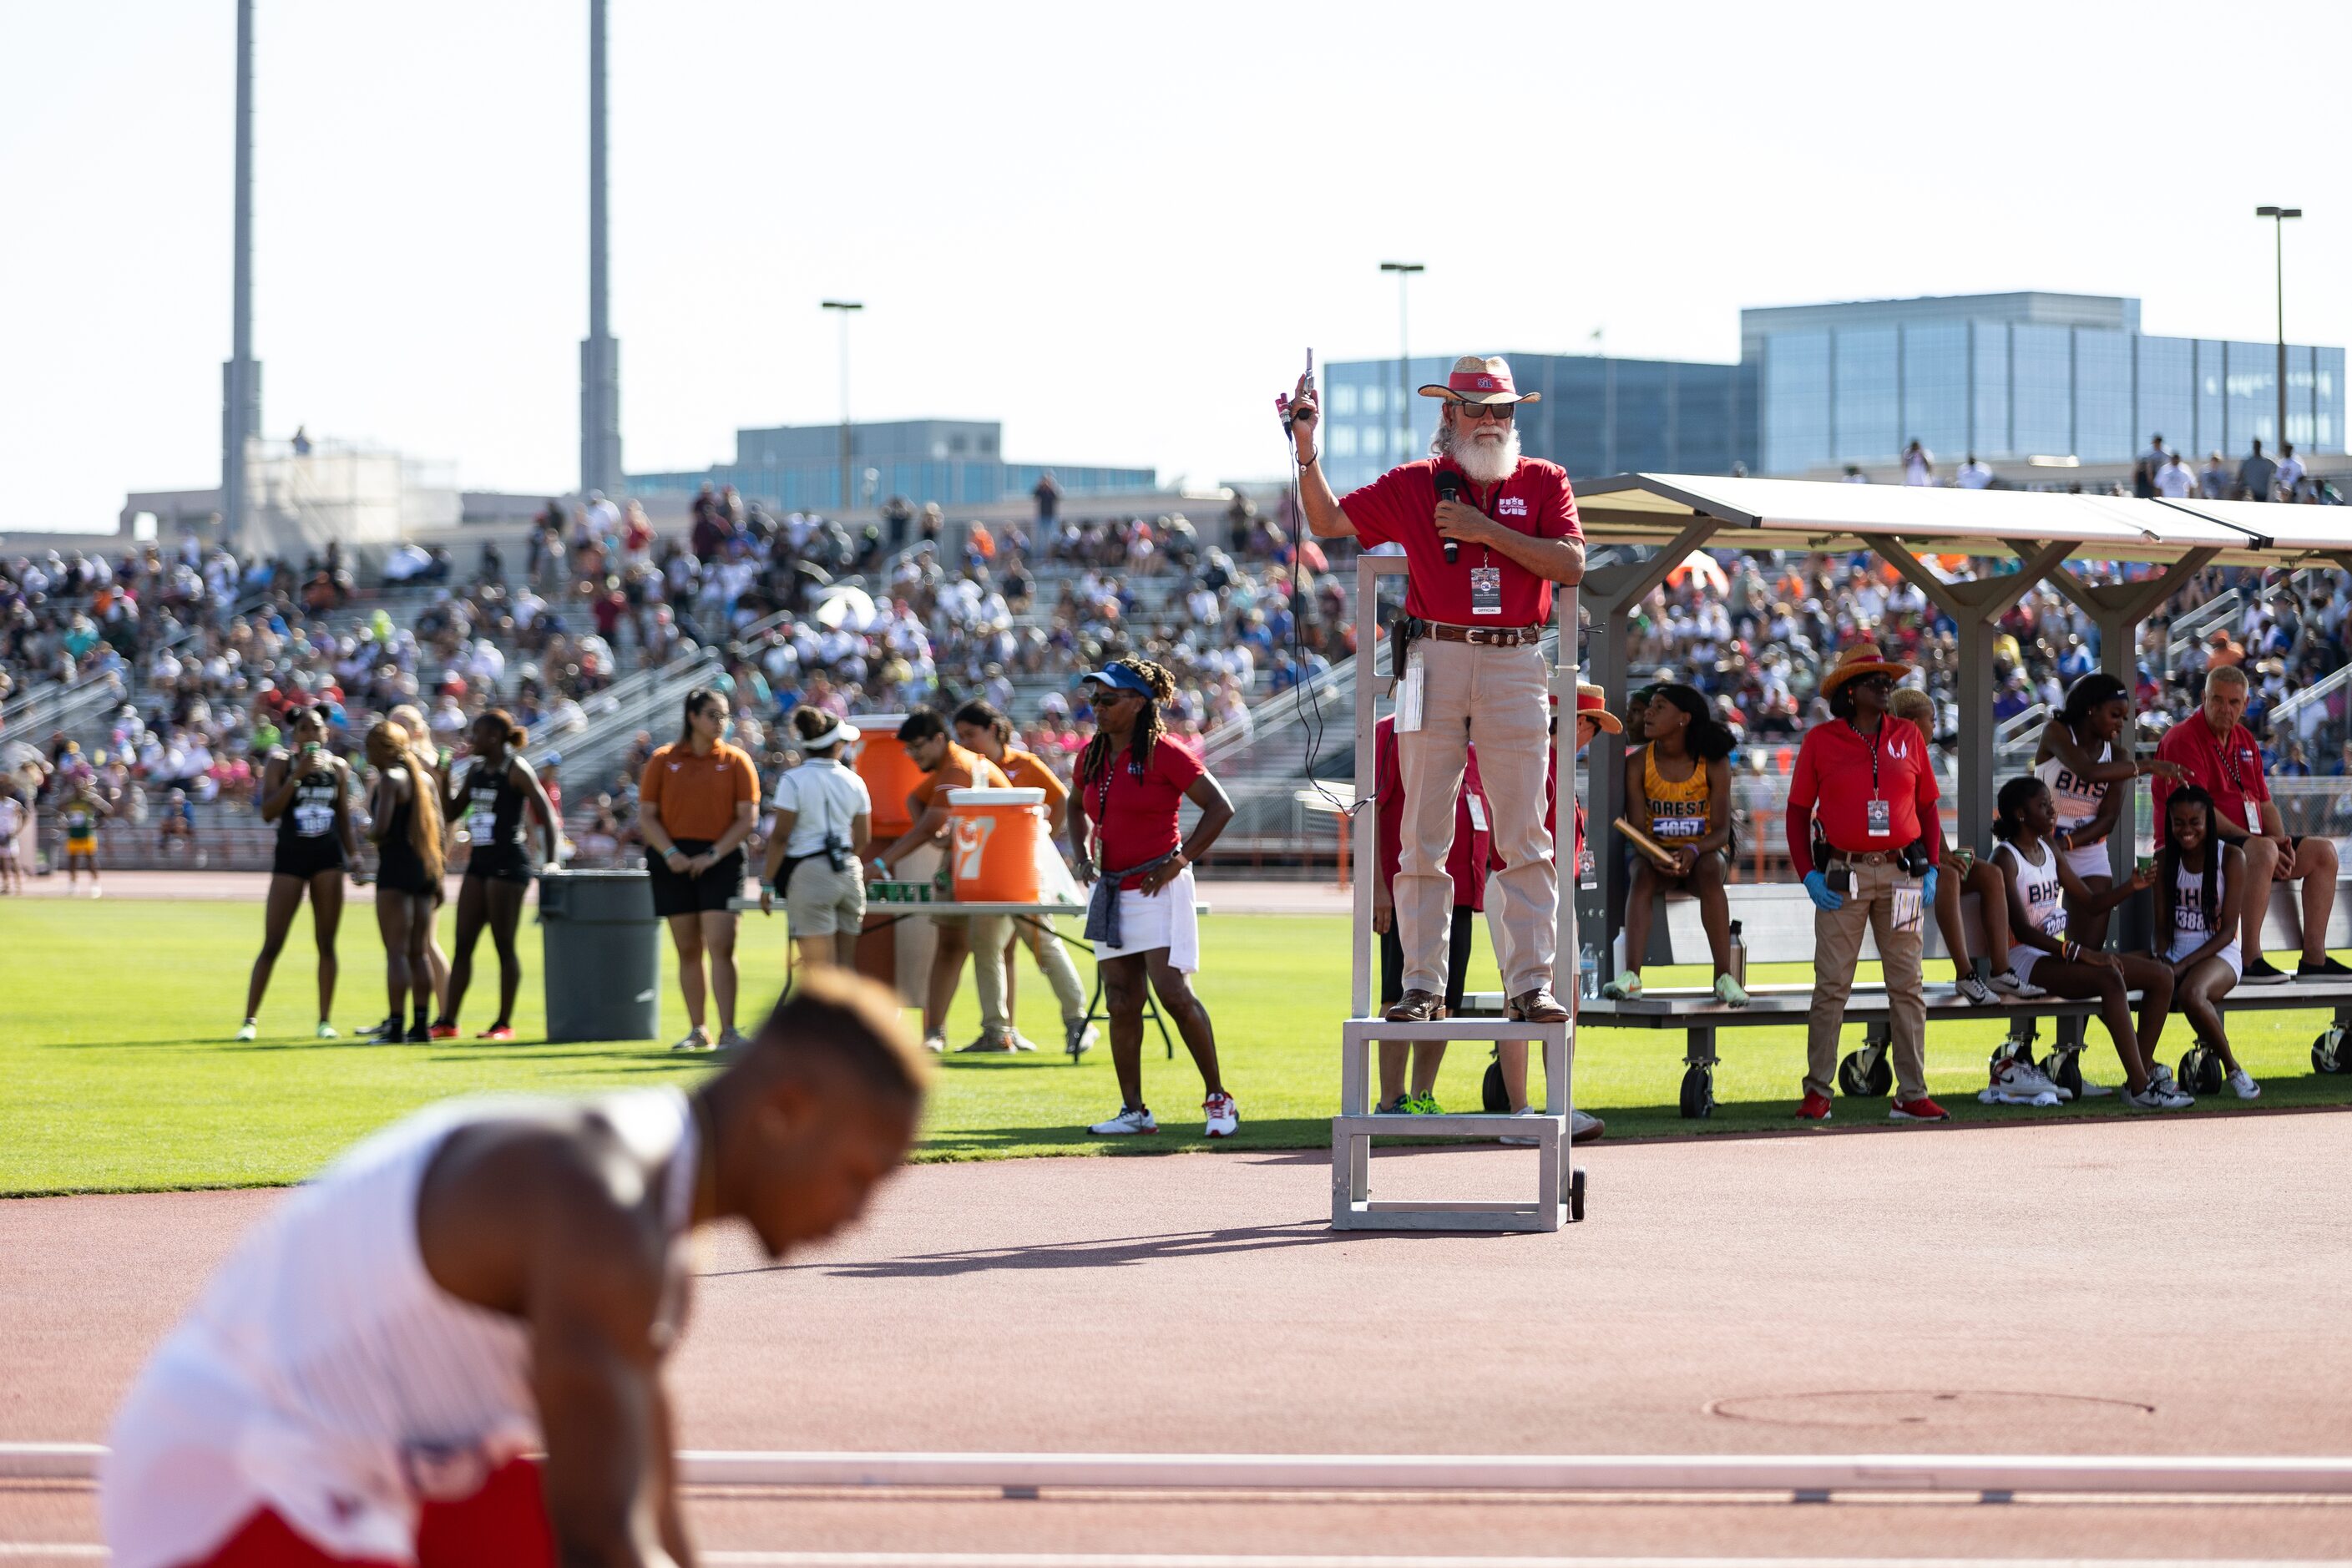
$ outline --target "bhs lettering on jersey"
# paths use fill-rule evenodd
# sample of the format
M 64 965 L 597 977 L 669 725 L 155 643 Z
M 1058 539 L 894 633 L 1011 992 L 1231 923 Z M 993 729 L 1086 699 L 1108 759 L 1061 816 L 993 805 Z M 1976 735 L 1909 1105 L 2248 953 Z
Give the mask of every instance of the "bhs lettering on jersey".
M 1528 501 L 1522 497 L 1507 496 L 1500 499 L 1497 504 L 1497 515 L 1525 517 L 1528 514 Z

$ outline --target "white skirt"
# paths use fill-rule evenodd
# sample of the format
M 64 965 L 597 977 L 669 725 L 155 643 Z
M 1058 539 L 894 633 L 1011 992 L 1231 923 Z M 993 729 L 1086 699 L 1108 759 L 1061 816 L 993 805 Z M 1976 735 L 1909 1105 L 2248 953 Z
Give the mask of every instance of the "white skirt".
M 1199 971 L 1199 938 L 1193 872 L 1189 866 L 1157 893 L 1148 895 L 1137 889 L 1123 889 L 1118 893 L 1121 946 L 1098 945 L 1094 954 L 1097 961 L 1167 949 L 1169 965 L 1180 973 L 1192 975 Z
M 2207 934 L 2197 932 L 2178 932 L 2166 956 L 2166 962 L 2177 964 L 2210 940 Z M 2227 942 L 2214 956 L 2223 960 L 2231 969 L 2234 979 L 2242 979 L 2243 966 L 2242 945 L 2237 940 Z

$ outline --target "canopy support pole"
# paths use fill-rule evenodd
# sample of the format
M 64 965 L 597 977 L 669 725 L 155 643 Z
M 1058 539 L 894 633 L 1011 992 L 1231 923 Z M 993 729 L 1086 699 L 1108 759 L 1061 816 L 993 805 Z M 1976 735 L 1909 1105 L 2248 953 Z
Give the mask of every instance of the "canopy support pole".
M 1646 558 L 1588 569 L 1580 589 L 1592 612 L 1587 647 L 1594 682 L 1603 689 L 1611 710 L 1631 725 L 1623 705 L 1630 688 L 1631 611 L 1726 524 L 1716 518 L 1697 517 L 1672 542 Z M 1616 969 L 1609 933 L 1620 927 L 1627 886 L 1622 857 L 1613 851 L 1610 824 L 1626 809 L 1622 785 L 1624 739 L 1603 731 L 1594 738 L 1587 757 L 1591 802 L 1589 840 L 1595 865 L 1597 887 L 1585 890 L 1578 868 L 1564 870 L 1563 906 L 1572 899 L 1600 950 L 1601 978 L 1615 978 Z M 1573 717 L 1561 732 L 1561 794 L 1573 799 Z M 1559 961 L 1563 967 L 1580 963 L 1580 952 L 1564 947 Z M 1562 700 L 1562 715 L 1573 715 L 1573 689 Z M 1563 623 L 1562 636 L 1572 636 L 1572 626 Z M 1572 855 L 1572 825 L 1567 831 Z
M 1994 735 L 1991 646 L 1997 621 L 2082 546 L 2057 541 L 2037 548 L 2011 543 L 2022 564 L 2018 572 L 1948 583 L 1936 576 L 1910 550 L 1887 534 L 1864 534 L 1864 541 L 1957 625 L 1958 662 L 1956 677 L 1958 722 L 1959 792 L 1953 831 L 1956 841 L 1982 856 L 1990 853 L 1990 829 L 1994 796 Z

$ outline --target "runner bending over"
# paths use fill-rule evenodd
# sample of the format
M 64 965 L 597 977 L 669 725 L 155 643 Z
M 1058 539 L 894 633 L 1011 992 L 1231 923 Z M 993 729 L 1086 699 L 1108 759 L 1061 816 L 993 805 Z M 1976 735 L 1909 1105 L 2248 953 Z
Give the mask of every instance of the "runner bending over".
M 286 1197 L 220 1269 L 192 1312 L 152 1355 L 117 1415 L 100 1476 L 100 1513 L 114 1568 L 309 1568 L 415 1563 L 421 1568 L 552 1568 L 555 1563 L 668 1565 L 695 1560 L 677 1504 L 672 1412 L 661 1374 L 688 1319 L 694 1226 L 741 1219 L 772 1258 L 848 1224 L 902 1156 L 916 1127 L 924 1072 L 900 1026 L 895 996 L 839 970 L 807 973 L 742 1055 L 688 1095 L 670 1087 L 578 1102 L 511 1100 L 437 1106 L 384 1130 Z
M 2167 801 L 2168 841 L 2157 856 L 2157 958 L 2169 965 L 2176 978 L 2175 1000 L 2191 1023 L 2198 1043 L 2215 1052 L 2224 1064 L 2231 1091 L 2242 1100 L 2258 1099 L 2262 1089 L 2244 1070 L 2231 1051 L 2218 1002 L 2239 984 L 2242 961 L 2238 938 L 2247 882 L 2244 852 L 2221 839 L 2213 825 L 2213 800 L 2202 788 L 2189 784 L 2173 792 Z
M 326 748 L 327 722 L 323 708 L 305 707 L 291 710 L 286 723 L 292 750 L 273 750 L 265 765 L 258 792 L 262 819 L 277 824 L 278 835 L 265 911 L 265 942 L 251 970 L 245 1019 L 235 1037 L 243 1042 L 257 1038 L 257 1014 L 276 962 L 306 893 L 310 900 L 318 960 L 319 1021 L 313 1033 L 321 1041 L 338 1037 L 329 1019 L 339 971 L 336 948 L 346 871 L 359 865 L 358 839 L 349 811 L 349 766 Z
M 2156 881 L 2153 870 L 2142 870 L 2124 885 L 2093 895 L 2054 845 L 2055 805 L 2048 787 L 2040 778 L 2029 775 L 2011 780 L 1999 792 L 1994 834 L 2000 841 L 1992 857 L 2003 873 L 2014 942 L 2011 962 L 2025 977 L 2058 997 L 2096 997 L 2126 1075 L 2128 1102 L 2144 1109 L 2179 1109 L 2194 1102 L 2172 1085 L 2169 1072 L 2156 1063 L 2156 1049 L 2172 1003 L 2174 979 L 2171 968 L 2152 959 L 2095 951 L 2067 936 L 2067 902 L 2074 901 L 2103 913 Z M 2142 992 L 2140 1016 L 2136 1033 L 2127 992 Z

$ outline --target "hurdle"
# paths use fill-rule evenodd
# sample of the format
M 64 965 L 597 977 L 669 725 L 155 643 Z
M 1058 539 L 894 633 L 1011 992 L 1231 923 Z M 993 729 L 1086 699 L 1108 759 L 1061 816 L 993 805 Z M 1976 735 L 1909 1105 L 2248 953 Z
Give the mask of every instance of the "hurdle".
M 1483 1232 L 1549 1232 L 1583 1216 L 1583 1173 L 1573 1165 L 1571 1146 L 1573 1026 L 1458 1016 L 1431 1023 L 1394 1024 L 1381 1019 L 1372 996 L 1375 964 L 1371 882 L 1380 867 L 1375 811 L 1358 810 L 1352 826 L 1357 868 L 1352 913 L 1350 1013 L 1341 1026 L 1341 1104 L 1332 1122 L 1332 1229 Z M 1372 1114 L 1370 1053 L 1376 1041 L 1528 1041 L 1541 1047 L 1545 1079 L 1545 1107 L 1538 1116 L 1474 1113 L 1402 1118 Z M 1486 1141 L 1508 1135 L 1533 1139 L 1538 1189 L 1529 1201 L 1374 1197 L 1371 1186 L 1372 1141 L 1377 1135 Z M 1386 640 L 1377 631 L 1380 579 L 1406 574 L 1402 558 L 1364 555 L 1357 562 L 1358 661 L 1370 659 L 1370 679 L 1360 676 L 1355 687 L 1356 799 L 1368 804 L 1373 795 L 1379 699 L 1393 693 L 1399 672 L 1380 668 Z M 1572 821 L 1575 787 L 1578 591 L 1556 585 L 1554 616 L 1559 642 L 1549 686 L 1561 719 L 1553 741 L 1559 792 Z M 1556 967 L 1573 974 L 1577 962 L 1575 867 L 1569 865 L 1558 905 Z

